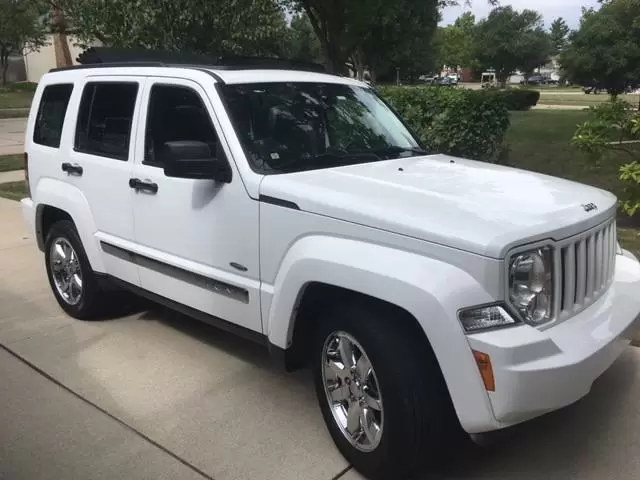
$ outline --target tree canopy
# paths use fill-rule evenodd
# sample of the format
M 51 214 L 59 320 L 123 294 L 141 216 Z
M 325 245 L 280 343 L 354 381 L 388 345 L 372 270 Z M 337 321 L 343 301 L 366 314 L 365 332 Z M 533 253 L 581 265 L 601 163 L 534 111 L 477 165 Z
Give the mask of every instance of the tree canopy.
M 475 56 L 484 67 L 495 69 L 497 80 L 504 85 L 510 75 L 519 70 L 529 73 L 549 60 L 552 50 L 552 46 L 549 36 L 543 27 L 542 17 L 538 12 L 531 10 L 516 11 L 510 6 L 496 8 L 490 12 L 487 18 L 480 21 L 475 28 L 474 36 Z
M 567 45 L 568 41 L 568 37 L 570 33 L 570 29 L 563 18 L 560 17 L 553 21 L 551 26 L 550 33 L 553 49 L 552 53 L 556 55 L 560 53 L 564 50 Z
M 286 37 L 285 33 L 287 26 L 284 12 L 274 0 L 175 0 L 164 2 L 153 0 L 63 0 L 65 13 L 70 17 L 74 28 L 84 41 L 97 39 L 108 45 L 123 47 L 132 46 L 171 50 L 182 50 L 198 53 L 223 53 L 277 55 L 283 52 Z
M 458 66 L 467 67 L 471 66 L 475 59 L 474 50 L 474 31 L 476 20 L 475 16 L 470 12 L 466 12 L 456 20 L 454 24 L 438 29 L 437 37 L 436 39 L 439 51 L 438 58 L 442 64 L 458 67 Z
M 21 55 L 26 52 L 36 50 L 45 45 L 48 31 L 47 8 L 44 2 L 34 1 L 8 0 L 0 0 L 0 64 L 2 85 L 6 84 L 9 55 Z
M 640 86 L 640 0 L 612 0 L 605 3 L 598 11 L 592 8 L 584 10 L 579 29 L 570 35 L 570 44 L 561 56 L 561 64 L 569 80 L 582 85 L 596 85 L 607 90 L 612 96 L 622 93 L 628 88 L 636 88 Z

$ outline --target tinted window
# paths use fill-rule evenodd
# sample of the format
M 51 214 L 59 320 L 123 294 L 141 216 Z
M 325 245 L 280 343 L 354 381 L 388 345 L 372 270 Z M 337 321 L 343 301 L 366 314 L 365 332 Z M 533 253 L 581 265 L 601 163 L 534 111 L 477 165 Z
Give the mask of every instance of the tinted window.
M 162 166 L 162 159 L 165 143 L 175 141 L 197 141 L 206 143 L 210 146 L 211 156 L 215 156 L 217 137 L 209 115 L 199 95 L 194 91 L 186 87 L 163 85 L 154 85 L 151 91 L 146 130 L 145 153 L 144 163 L 154 166 Z
M 287 82 L 279 83 L 224 85 L 222 90 L 235 129 L 253 168 L 262 173 L 284 173 L 341 166 L 423 154 L 420 145 L 398 117 L 370 88 L 341 84 L 306 83 Z
M 37 115 L 33 139 L 35 143 L 52 147 L 59 148 L 65 116 L 73 88 L 73 84 L 48 85 L 44 90 Z
M 138 88 L 138 83 L 88 83 L 84 89 L 80 106 L 75 143 L 75 150 L 83 152 L 127 161 L 128 156 L 132 123 Z

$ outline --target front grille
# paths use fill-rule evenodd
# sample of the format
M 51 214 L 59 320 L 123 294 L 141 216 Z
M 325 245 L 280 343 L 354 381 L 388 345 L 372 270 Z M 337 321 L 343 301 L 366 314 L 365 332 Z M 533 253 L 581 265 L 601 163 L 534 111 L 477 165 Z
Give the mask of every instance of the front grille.
M 612 219 L 605 224 L 559 243 L 556 252 L 556 284 L 559 295 L 556 318 L 564 319 L 575 314 L 591 305 L 606 292 L 612 281 L 614 274 L 617 239 L 615 219 Z

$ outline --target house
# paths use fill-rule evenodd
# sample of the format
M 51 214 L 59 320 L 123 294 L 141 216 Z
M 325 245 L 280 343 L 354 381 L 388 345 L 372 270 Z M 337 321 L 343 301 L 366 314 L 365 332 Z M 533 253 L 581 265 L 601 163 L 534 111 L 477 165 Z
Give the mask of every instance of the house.
M 47 44 L 37 51 L 28 53 L 24 55 L 24 64 L 26 75 L 26 80 L 30 82 L 38 82 L 43 75 L 53 68 L 64 66 L 71 64 L 73 65 L 77 64 L 76 58 L 85 49 L 78 45 L 80 41 L 75 37 L 71 36 L 51 34 L 47 40 Z M 64 43 L 62 42 L 66 42 L 69 54 L 68 58 L 65 58 Z

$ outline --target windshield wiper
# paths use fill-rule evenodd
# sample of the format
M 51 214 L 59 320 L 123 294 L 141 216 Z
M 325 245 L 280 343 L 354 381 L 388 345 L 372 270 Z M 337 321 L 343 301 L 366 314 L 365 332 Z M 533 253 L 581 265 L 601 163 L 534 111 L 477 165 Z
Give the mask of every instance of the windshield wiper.
M 380 156 L 373 152 L 326 152 L 308 158 L 295 160 L 287 164 L 274 166 L 277 170 L 284 171 L 296 171 L 345 166 L 363 163 L 373 162 L 383 160 Z
M 377 153 L 386 156 L 399 156 L 405 153 L 414 154 L 414 156 L 419 155 L 426 155 L 430 153 L 422 148 L 416 147 L 406 147 L 394 146 L 390 146 L 374 151 Z

